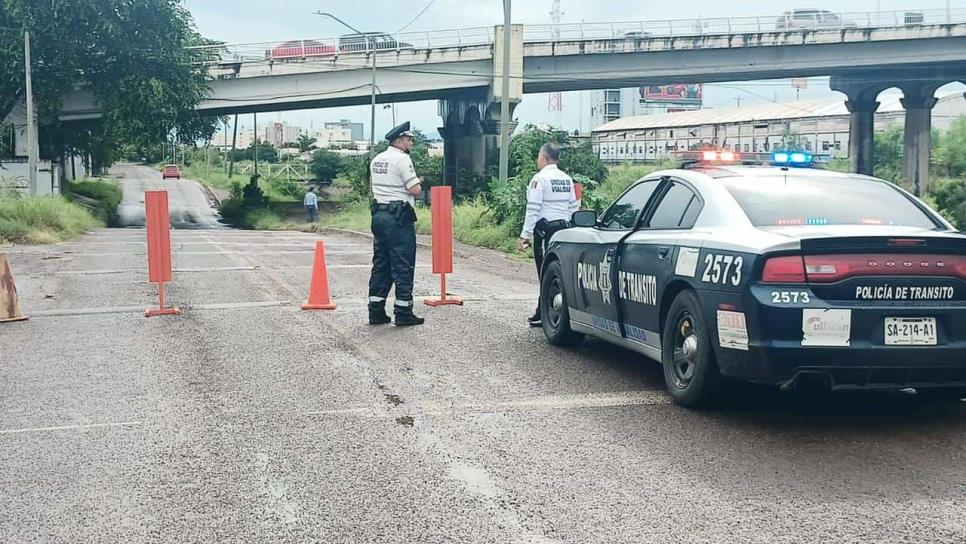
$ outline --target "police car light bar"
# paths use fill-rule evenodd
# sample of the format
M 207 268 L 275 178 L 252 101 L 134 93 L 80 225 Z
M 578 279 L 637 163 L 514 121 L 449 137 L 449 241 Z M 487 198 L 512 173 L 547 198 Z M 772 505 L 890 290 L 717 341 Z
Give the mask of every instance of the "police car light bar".
M 728 150 L 693 150 L 691 151 L 682 151 L 674 152 L 673 156 L 685 163 L 695 164 L 693 163 L 714 164 L 737 163 L 741 161 L 741 155 L 736 152 Z

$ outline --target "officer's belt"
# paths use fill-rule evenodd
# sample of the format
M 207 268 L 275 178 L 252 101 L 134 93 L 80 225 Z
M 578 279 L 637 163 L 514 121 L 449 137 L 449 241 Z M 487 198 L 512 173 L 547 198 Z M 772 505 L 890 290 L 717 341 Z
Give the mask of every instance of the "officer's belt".
M 393 201 L 390 203 L 372 203 L 372 211 L 393 211 L 394 208 L 398 206 L 408 206 L 408 203 L 404 201 Z

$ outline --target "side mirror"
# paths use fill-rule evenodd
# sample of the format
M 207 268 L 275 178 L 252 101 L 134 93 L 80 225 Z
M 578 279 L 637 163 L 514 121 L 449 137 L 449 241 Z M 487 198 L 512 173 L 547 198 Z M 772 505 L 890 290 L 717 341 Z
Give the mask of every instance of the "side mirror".
M 576 227 L 594 227 L 597 223 L 597 215 L 596 211 L 590 210 L 581 210 L 573 213 L 571 222 Z

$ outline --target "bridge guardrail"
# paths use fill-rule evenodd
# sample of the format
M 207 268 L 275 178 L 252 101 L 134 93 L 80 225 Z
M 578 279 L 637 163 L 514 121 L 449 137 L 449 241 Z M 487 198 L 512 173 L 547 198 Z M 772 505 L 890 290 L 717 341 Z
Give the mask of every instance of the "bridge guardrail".
M 928 25 L 957 24 L 966 23 L 966 8 L 922 9 L 833 13 L 816 10 L 814 16 L 794 15 L 786 12 L 770 16 L 682 19 L 676 20 L 524 25 L 524 42 L 545 42 L 620 39 L 642 39 L 770 32 L 809 32 L 819 30 L 836 30 L 890 28 L 907 28 Z M 351 49 L 339 47 L 340 39 L 335 37 L 240 44 L 225 44 L 196 47 L 205 64 L 263 62 L 315 62 L 367 56 L 368 50 L 359 51 L 356 43 Z M 392 34 L 391 46 L 380 45 L 377 49 L 379 53 L 405 50 L 489 45 L 493 43 L 494 27 L 467 28 Z

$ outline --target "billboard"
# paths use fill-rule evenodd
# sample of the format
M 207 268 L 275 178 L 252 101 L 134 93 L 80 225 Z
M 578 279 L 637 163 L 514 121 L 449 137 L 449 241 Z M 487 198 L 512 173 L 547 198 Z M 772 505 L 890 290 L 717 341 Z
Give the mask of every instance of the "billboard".
M 640 89 L 641 98 L 643 102 L 656 103 L 691 104 L 702 104 L 703 91 L 702 84 L 669 84 L 671 85 L 645 86 Z

